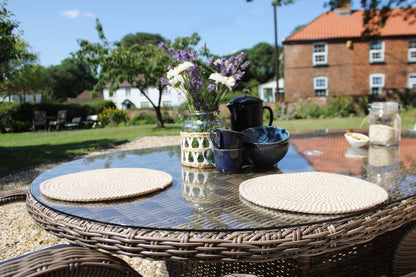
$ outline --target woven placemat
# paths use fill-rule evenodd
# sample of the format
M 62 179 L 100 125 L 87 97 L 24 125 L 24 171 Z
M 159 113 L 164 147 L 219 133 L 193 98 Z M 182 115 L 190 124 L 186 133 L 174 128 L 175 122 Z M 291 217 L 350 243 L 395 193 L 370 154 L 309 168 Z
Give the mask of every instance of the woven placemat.
M 113 168 L 109 169 L 103 169 L 87 171 L 64 175 L 47 180 L 40 184 L 40 190 L 42 194 L 50 198 L 58 200 L 82 202 L 104 201 L 109 200 L 120 199 L 137 196 L 157 191 L 166 187 L 172 183 L 173 179 L 171 175 L 162 171 L 140 168 Z
M 316 172 L 303 172 L 301 173 L 277 174 L 264 176 L 251 179 L 245 181 L 240 184 L 239 190 L 242 197 L 251 202 L 264 207 L 294 212 L 321 214 L 335 214 L 352 212 L 370 208 L 382 203 L 388 200 L 388 194 L 384 189 L 377 185 L 354 177 L 330 173 Z

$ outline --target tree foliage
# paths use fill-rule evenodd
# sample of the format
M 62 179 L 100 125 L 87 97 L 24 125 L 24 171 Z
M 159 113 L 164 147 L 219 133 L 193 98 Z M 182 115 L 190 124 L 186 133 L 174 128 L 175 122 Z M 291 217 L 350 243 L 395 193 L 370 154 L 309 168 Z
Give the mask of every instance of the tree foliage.
M 120 43 L 120 46 L 125 47 L 130 47 L 134 45 L 145 46 L 150 45 L 148 44 L 158 46 L 161 42 L 165 42 L 165 38 L 164 38 L 159 34 L 152 34 L 140 32 L 135 33 L 137 34 L 128 34 L 123 37 Z
M 246 73 L 243 78 L 243 82 L 248 82 L 252 79 L 254 79 L 261 83 L 265 83 L 271 79 L 275 76 L 275 68 L 274 47 L 271 45 L 265 42 L 256 44 L 253 48 L 241 50 L 246 53 L 246 60 L 250 61 L 250 65 L 246 71 Z
M 45 69 L 44 80 L 44 88 L 42 93 L 47 98 L 52 95 L 55 100 L 64 101 L 69 97 L 75 97 L 85 90 L 91 90 L 97 81 L 91 71 L 91 68 L 80 60 L 75 58 L 67 58 L 59 65 L 48 67 L 50 68 Z
M 125 81 L 129 82 L 134 87 L 138 88 L 151 104 L 155 110 L 159 128 L 164 126 L 161 110 L 162 94 L 167 86 L 160 81 L 164 77 L 168 66 L 172 63 L 172 57 L 161 48 L 154 44 L 160 40 L 164 41 L 168 45 L 176 48 L 187 47 L 197 44 L 200 39 L 198 34 L 194 34 L 190 37 L 184 38 L 177 38 L 173 43 L 165 39 L 159 35 L 136 33 L 136 35 L 128 35 L 120 42 L 110 43 L 106 38 L 103 31 L 103 27 L 97 18 L 96 27 L 101 43 L 91 43 L 85 40 L 78 41 L 81 49 L 75 54 L 82 59 L 92 67 L 93 71 L 97 74 L 99 81 L 94 87 L 94 92 L 101 90 L 103 87 L 108 86 L 111 93 L 117 90 L 121 84 Z M 150 87 L 156 87 L 159 91 L 159 95 L 157 103 L 153 102 L 147 90 Z
M 17 94 L 21 95 L 21 102 L 24 102 L 25 98 L 25 95 L 31 91 L 35 91 L 41 88 L 41 79 L 40 75 L 42 70 L 41 66 L 36 64 L 37 56 L 31 52 L 28 43 L 18 37 L 17 36 L 16 42 L 14 48 L 19 54 L 8 62 L 7 67 L 7 73 L 6 73 L 2 83 L 3 93 L 9 96 L 13 94 Z
M 18 43 L 18 35 L 14 33 L 18 29 L 18 24 L 13 18 L 14 15 L 6 8 L 7 1 L 3 1 L 0 5 L 0 83 L 6 79 L 10 69 L 10 62 L 20 57 L 20 53 L 19 48 L 16 47 Z

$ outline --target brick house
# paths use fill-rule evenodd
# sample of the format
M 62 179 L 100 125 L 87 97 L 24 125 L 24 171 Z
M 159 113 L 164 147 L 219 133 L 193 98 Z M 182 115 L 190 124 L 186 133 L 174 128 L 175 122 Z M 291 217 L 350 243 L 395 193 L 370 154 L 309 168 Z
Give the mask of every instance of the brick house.
M 373 94 L 378 95 L 383 93 L 384 89 L 416 88 L 416 24 L 410 24 L 400 16 L 393 16 L 388 19 L 377 40 L 364 40 L 361 35 L 364 28 L 362 24 L 363 10 L 352 11 L 348 3 L 344 8 L 323 14 L 297 32 L 288 37 L 283 41 L 285 97 L 287 101 L 295 101 L 304 98 L 311 98 L 317 100 L 323 97 L 341 95 L 366 95 Z M 393 14 L 398 13 L 400 9 L 394 9 Z

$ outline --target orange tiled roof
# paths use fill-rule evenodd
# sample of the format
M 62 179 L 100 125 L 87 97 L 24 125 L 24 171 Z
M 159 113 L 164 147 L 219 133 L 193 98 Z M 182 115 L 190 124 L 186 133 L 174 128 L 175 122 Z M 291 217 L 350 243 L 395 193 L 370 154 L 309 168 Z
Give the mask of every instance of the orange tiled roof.
M 364 10 L 356 10 L 347 15 L 340 15 L 335 11 L 324 13 L 310 23 L 302 29 L 294 34 L 286 38 L 285 41 L 307 40 L 318 39 L 345 38 L 359 38 L 364 29 L 363 24 L 363 16 Z M 416 35 L 416 24 L 410 24 L 411 20 L 405 20 L 399 14 L 401 10 L 399 9 L 392 9 L 392 15 L 387 21 L 385 27 L 380 30 L 380 36 Z
M 75 99 L 80 100 L 90 100 L 92 99 L 91 95 L 92 91 L 86 90 L 83 91 L 83 92 L 78 95 Z M 98 94 L 93 98 L 100 98 L 100 94 Z

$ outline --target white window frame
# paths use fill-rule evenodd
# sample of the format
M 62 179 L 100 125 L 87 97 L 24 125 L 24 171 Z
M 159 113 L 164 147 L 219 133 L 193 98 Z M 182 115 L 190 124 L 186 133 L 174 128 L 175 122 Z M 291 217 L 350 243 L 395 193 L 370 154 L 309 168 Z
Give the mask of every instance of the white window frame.
M 408 53 L 408 62 L 416 62 L 416 39 L 411 39 L 409 40 Z
M 383 62 L 385 61 L 385 45 L 384 41 L 372 41 L 371 43 L 370 41 L 370 46 L 369 57 L 370 63 L 374 63 Z M 379 46 L 381 47 L 373 48 L 373 47 L 375 46 Z
M 263 88 L 263 100 L 266 102 L 275 102 L 274 99 L 274 91 L 273 93 L 274 89 L 271 87 L 267 87 Z
M 315 96 L 328 96 L 328 77 L 316 77 L 313 79 L 314 95 Z M 318 81 L 324 81 L 324 85 L 323 86 L 318 84 Z M 324 91 L 322 94 L 321 91 Z
M 140 102 L 140 108 L 146 108 L 150 107 L 150 103 L 146 101 L 142 101 L 144 102 Z
M 407 82 L 408 84 L 407 88 L 412 89 L 416 88 L 416 73 L 412 73 L 408 74 Z
M 327 59 L 328 61 L 327 55 L 328 57 L 328 50 L 327 43 L 325 42 L 318 42 L 320 43 L 315 43 L 314 42 L 312 52 L 313 50 L 313 65 L 325 65 L 328 63 Z M 322 46 L 323 46 L 325 50 L 321 51 L 315 51 L 317 47 Z M 318 57 L 323 57 L 323 60 L 317 60 Z
M 380 95 L 382 92 L 382 90 L 385 86 L 385 74 L 381 74 L 377 73 L 378 74 L 370 74 L 369 78 L 370 94 L 375 95 Z M 382 81 L 378 84 L 375 84 L 374 81 L 375 78 L 380 78 L 381 80 Z M 377 91 L 375 94 L 374 89 L 377 89 Z
M 162 107 L 171 107 L 172 105 L 172 101 L 166 100 L 167 101 L 162 101 Z
M 125 96 L 130 96 L 131 94 L 131 88 L 130 87 L 126 87 Z

